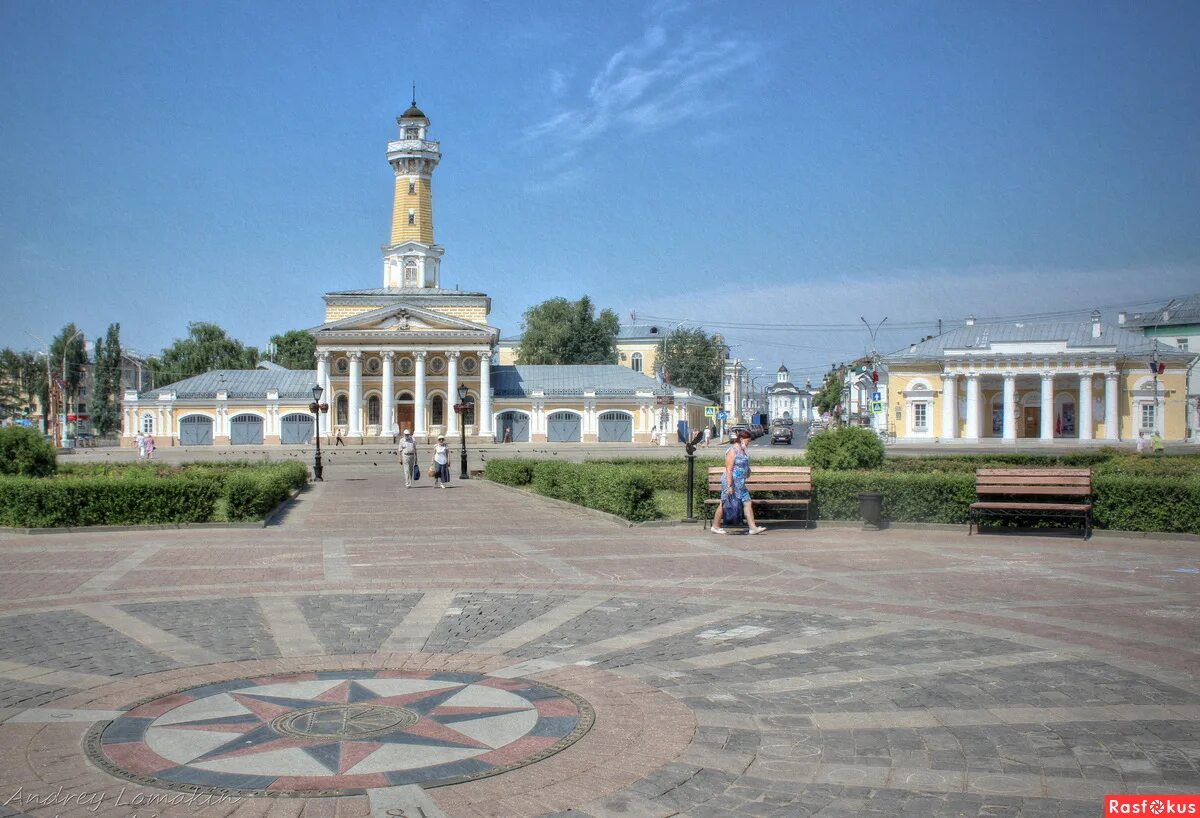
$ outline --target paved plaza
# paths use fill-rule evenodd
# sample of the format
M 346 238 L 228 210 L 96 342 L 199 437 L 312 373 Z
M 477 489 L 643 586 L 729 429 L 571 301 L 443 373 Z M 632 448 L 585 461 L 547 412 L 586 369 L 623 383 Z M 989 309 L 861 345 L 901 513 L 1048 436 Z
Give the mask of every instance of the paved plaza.
M 395 470 L 339 465 L 270 527 L 0 536 L 0 816 L 372 816 L 398 818 L 557 816 L 1097 816 L 1106 792 L 1200 792 L 1200 543 L 1182 540 L 1062 536 L 966 535 L 966 531 L 772 528 L 765 536 L 714 536 L 695 526 L 632 527 L 479 480 L 404 490 Z

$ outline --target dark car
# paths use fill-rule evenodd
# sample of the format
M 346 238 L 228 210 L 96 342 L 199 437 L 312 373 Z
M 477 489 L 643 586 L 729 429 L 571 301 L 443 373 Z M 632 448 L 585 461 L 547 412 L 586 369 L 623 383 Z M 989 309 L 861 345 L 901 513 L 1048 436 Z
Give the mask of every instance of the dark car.
M 772 430 L 772 445 L 779 443 L 790 445 L 793 439 L 793 427 L 789 424 L 776 424 Z

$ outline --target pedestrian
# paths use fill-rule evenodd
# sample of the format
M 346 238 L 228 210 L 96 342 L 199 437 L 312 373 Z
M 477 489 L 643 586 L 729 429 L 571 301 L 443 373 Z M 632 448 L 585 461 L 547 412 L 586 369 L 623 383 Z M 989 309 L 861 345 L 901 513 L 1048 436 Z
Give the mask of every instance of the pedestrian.
M 511 425 L 504 427 L 502 443 L 512 443 L 513 441 L 512 429 Z
M 398 455 L 401 462 L 406 488 L 411 488 L 413 480 L 413 471 L 417 461 L 417 452 L 416 443 L 409 429 L 404 429 L 398 445 Z
M 1151 447 L 1154 454 L 1159 455 L 1163 454 L 1165 448 L 1163 439 L 1160 433 L 1156 429 L 1151 436 Z
M 335 429 L 335 446 L 340 445 L 345 447 L 345 443 L 343 437 L 343 433 L 340 426 Z
M 155 440 L 152 434 L 147 433 L 144 438 L 144 442 L 145 456 L 147 460 L 152 459 L 155 449 Z
M 397 445 L 401 430 L 397 422 L 393 422 L 391 428 L 391 432 L 393 440 L 393 444 Z
M 703 444 L 706 448 L 710 446 L 712 435 L 712 429 L 711 424 L 706 424 L 703 430 Z
M 736 433 L 734 442 L 727 451 L 725 459 L 724 472 L 721 477 L 721 501 L 717 505 L 711 530 L 714 534 L 727 534 L 726 530 L 722 527 L 724 506 L 724 501 L 727 496 L 741 501 L 743 512 L 749 527 L 747 533 L 752 535 L 764 532 L 766 528 L 758 525 L 754 517 L 752 506 L 752 499 L 746 487 L 746 480 L 751 472 L 748 450 L 752 437 L 747 429 L 739 429 Z
M 658 441 L 657 442 L 658 432 L 658 428 L 656 424 L 652 428 L 650 435 L 650 441 L 651 445 L 656 445 Z
M 1140 455 L 1144 454 L 1147 446 L 1147 442 L 1144 431 L 1139 431 L 1136 443 L 1136 452 Z
M 135 441 L 138 451 L 138 459 L 141 460 L 145 459 L 146 452 L 145 449 L 145 435 L 139 430 L 135 436 Z
M 449 451 L 443 436 L 439 436 L 433 452 L 433 462 L 431 470 L 433 474 L 435 485 L 440 488 L 445 488 L 446 484 L 449 480 Z

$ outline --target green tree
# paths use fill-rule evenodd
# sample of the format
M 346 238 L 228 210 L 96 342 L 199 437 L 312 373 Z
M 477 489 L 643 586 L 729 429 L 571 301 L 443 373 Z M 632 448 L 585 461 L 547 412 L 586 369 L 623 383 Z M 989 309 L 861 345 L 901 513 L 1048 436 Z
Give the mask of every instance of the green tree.
M 0 417 L 18 417 L 31 414 L 41 395 L 45 391 L 46 377 L 46 359 L 33 352 L 7 349 L 0 350 Z
M 188 337 L 177 340 L 157 357 L 151 357 L 148 362 L 156 385 L 165 385 L 215 369 L 254 369 L 260 357 L 258 350 L 229 337 L 221 327 L 211 322 L 194 322 L 188 324 Z
M 814 396 L 813 403 L 816 408 L 823 413 L 831 412 L 835 407 L 841 403 L 845 376 L 845 367 L 838 367 L 827 374 L 819 392 Z
M 315 368 L 316 339 L 312 334 L 304 330 L 292 330 L 279 335 L 273 335 L 269 342 L 275 346 L 274 362 L 286 368 L 296 370 L 310 370 Z
M 595 308 L 588 296 L 584 296 L 574 303 L 562 297 L 548 300 L 528 309 L 523 316 L 523 334 L 517 360 L 518 364 L 615 364 L 617 360 L 615 339 L 619 330 L 619 319 L 611 309 L 604 309 L 596 317 Z
M 671 384 L 690 389 L 696 394 L 719 403 L 722 391 L 721 387 L 726 350 L 723 339 L 716 335 L 708 335 L 703 329 L 678 327 L 667 336 L 661 363 L 665 375 Z
M 85 373 L 85 367 L 89 363 L 86 350 L 85 335 L 72 323 L 68 323 L 53 340 L 50 347 L 51 371 L 54 378 L 61 379 L 65 386 L 65 407 L 59 407 L 61 414 L 73 414 L 78 402 L 77 396 Z
M 109 325 L 105 338 L 96 340 L 93 354 L 94 366 L 94 385 L 89 404 L 89 412 L 93 428 L 101 435 L 106 435 L 119 428 L 120 422 L 119 402 L 121 398 L 121 364 L 122 352 L 119 335 L 121 325 L 114 323 Z

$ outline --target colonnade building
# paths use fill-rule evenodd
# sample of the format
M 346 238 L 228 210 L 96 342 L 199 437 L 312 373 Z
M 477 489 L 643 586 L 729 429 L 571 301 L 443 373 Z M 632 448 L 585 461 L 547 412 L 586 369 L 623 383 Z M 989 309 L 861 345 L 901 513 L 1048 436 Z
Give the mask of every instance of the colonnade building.
M 501 331 L 487 323 L 492 301 L 485 293 L 446 289 L 441 284 L 441 264 L 445 249 L 435 242 L 432 200 L 432 177 L 441 159 L 440 143 L 429 139 L 430 121 L 415 103 L 398 118 L 400 138 L 387 144 L 387 159 L 395 181 L 389 241 L 384 247 L 382 287 L 325 293 L 323 323 L 308 330 L 316 340 L 315 370 L 288 370 L 268 364 L 256 370 L 213 371 L 155 389 L 126 392 L 123 407 L 123 441 L 130 446 L 138 431 L 154 433 L 160 445 L 239 445 L 308 443 L 313 436 L 312 387 L 320 383 L 329 412 L 320 416 L 322 436 L 340 434 L 357 442 L 392 442 L 394 430 L 410 429 L 423 442 L 444 434 L 448 439 L 566 442 L 649 442 L 652 431 L 674 430 L 683 419 L 699 428 L 707 402 L 626 366 L 502 366 L 495 363 Z
M 969 318 L 963 327 L 926 340 L 883 359 L 888 370 L 889 422 L 898 439 L 980 440 L 1059 439 L 1127 441 L 1158 432 L 1167 440 L 1186 439 L 1187 370 L 1196 356 L 1102 321 L 1097 311 L 1090 322 L 979 324 Z

